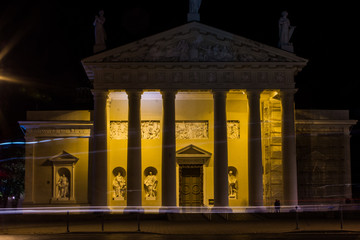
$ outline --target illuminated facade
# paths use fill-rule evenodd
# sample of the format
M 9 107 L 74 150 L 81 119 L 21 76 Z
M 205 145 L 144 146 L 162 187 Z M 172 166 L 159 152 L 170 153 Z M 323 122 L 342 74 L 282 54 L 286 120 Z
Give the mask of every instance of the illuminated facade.
M 272 205 L 275 199 L 280 199 L 283 204 L 296 205 L 299 200 L 309 200 L 318 186 L 304 180 L 298 173 L 312 175 L 311 160 L 317 158 L 318 164 L 325 164 L 324 159 L 316 155 L 318 149 L 306 137 L 320 136 L 328 130 L 335 134 L 341 145 L 333 162 L 337 167 L 339 177 L 333 184 L 350 185 L 349 128 L 354 122 L 345 117 L 343 110 L 341 118 L 302 111 L 295 121 L 294 96 L 296 91 L 294 77 L 308 61 L 291 53 L 255 42 L 196 22 L 192 22 L 159 34 L 83 59 L 83 65 L 89 78 L 93 82 L 94 111 L 66 111 L 28 112 L 28 121 L 20 122 L 26 129 L 26 140 L 37 144 L 27 144 L 25 204 L 83 204 L 121 206 L 251 206 Z M 351 186 L 329 190 L 343 198 L 351 198 Z M 315 165 L 317 179 L 328 171 L 324 165 Z M 320 199 L 326 199 L 327 193 L 317 192 Z M 300 135 L 301 143 L 297 148 L 296 135 Z M 297 155 L 303 160 L 297 163 Z

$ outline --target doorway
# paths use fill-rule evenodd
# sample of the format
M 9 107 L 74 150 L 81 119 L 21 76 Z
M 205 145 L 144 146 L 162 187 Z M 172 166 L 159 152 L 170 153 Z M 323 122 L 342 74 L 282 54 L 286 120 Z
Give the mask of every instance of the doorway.
M 181 206 L 203 206 L 203 165 L 193 165 L 181 164 L 179 170 L 179 178 L 180 176 L 179 183 L 179 195 L 180 199 L 179 204 Z

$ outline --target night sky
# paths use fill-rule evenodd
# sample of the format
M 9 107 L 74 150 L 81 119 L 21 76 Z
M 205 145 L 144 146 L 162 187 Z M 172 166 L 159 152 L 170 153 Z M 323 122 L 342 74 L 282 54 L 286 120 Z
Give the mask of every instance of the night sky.
M 91 85 L 84 72 L 80 60 L 91 55 L 94 42 L 94 17 L 100 9 L 104 9 L 106 20 L 105 27 L 108 37 L 107 45 L 109 49 L 185 24 L 188 10 L 188 0 L 104 1 L 92 2 L 51 0 L 53 1 L 0 1 L 0 142 L 15 140 L 23 136 L 16 121 L 26 120 L 25 110 L 92 109 L 92 101 L 90 91 Z M 308 59 L 309 63 L 295 79 L 298 91 L 295 97 L 297 109 L 350 109 L 350 116 L 354 119 L 360 119 L 360 102 L 357 52 L 359 39 L 356 35 L 358 28 L 354 5 L 346 5 L 335 1 L 314 5 L 312 1 L 277 1 L 203 0 L 200 10 L 201 23 L 276 47 L 278 38 L 278 20 L 282 11 L 288 11 L 291 24 L 297 26 L 292 39 L 296 55 Z M 352 148 L 360 148 L 360 132 L 356 125 L 353 130 Z M 353 150 L 353 167 L 360 155 Z

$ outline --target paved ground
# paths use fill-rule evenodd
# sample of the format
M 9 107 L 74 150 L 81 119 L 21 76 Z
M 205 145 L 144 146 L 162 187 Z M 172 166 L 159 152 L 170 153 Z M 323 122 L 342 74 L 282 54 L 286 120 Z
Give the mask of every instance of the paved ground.
M 0 235 L 1 240 L 131 240 L 177 240 L 246 240 L 298 240 L 302 239 L 311 240 L 359 240 L 360 238 L 359 234 L 347 233 L 339 233 L 327 234 L 312 233 L 308 234 L 300 233 L 291 233 L 269 234 L 253 234 L 231 235 L 175 235 L 147 234 L 137 233 L 133 234 L 105 233 L 94 233 L 90 234 L 78 233 L 66 233 L 68 234 L 34 235 Z
M 0 215 L 0 239 L 3 240 L 5 235 L 34 234 L 52 234 L 75 233 L 79 234 L 88 233 L 138 233 L 138 229 L 142 233 L 166 235 L 233 235 L 256 234 L 314 233 L 323 232 L 342 234 L 347 233 L 356 234 L 360 234 L 360 217 L 358 214 L 344 213 L 342 222 L 340 217 L 335 211 L 334 213 L 308 214 L 303 213 L 298 215 L 298 221 L 295 213 L 274 214 L 236 214 L 222 215 L 214 214 L 210 215 L 196 214 L 179 215 L 181 214 L 163 215 L 150 214 L 140 215 L 139 219 L 137 214 L 71 214 L 68 216 L 66 214 L 8 215 Z

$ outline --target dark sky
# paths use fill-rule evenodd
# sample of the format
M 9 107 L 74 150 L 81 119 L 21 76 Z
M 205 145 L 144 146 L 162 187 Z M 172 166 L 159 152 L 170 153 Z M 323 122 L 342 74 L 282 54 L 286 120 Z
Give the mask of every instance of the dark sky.
M 106 20 L 105 26 L 108 37 L 108 48 L 112 48 L 185 24 L 188 10 L 188 1 L 163 0 L 153 1 L 96 1 L 99 3 L 91 3 L 83 1 L 24 1 L 0 2 L 0 74 L 17 82 L 0 80 L 0 140 L 10 139 L 20 134 L 16 121 L 25 120 L 25 110 L 68 109 L 87 109 L 92 108 L 91 96 L 88 90 L 91 86 L 82 68 L 80 60 L 91 55 L 94 42 L 94 30 L 92 25 L 95 15 L 100 9 L 104 9 Z M 288 10 L 291 24 L 296 26 L 292 41 L 297 55 L 309 60 L 308 66 L 296 77 L 297 89 L 296 108 L 351 109 L 353 115 L 357 117 L 360 106 L 360 97 L 358 92 L 357 62 L 349 59 L 355 57 L 358 42 L 356 38 L 356 15 L 351 13 L 355 7 L 350 5 L 340 5 L 337 1 L 320 5 L 313 5 L 311 1 L 275 1 L 203 0 L 200 10 L 202 23 L 276 47 L 278 32 L 277 24 L 281 11 Z

